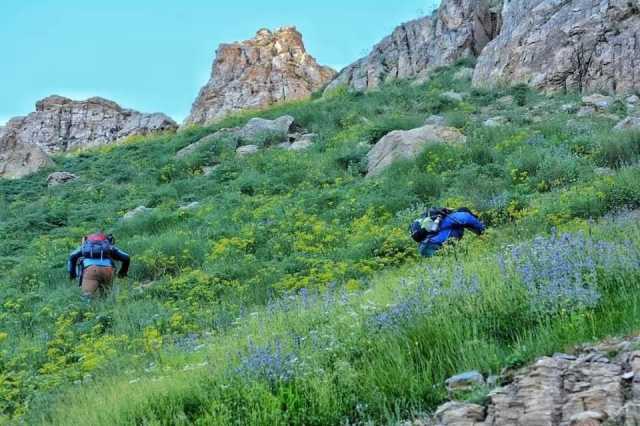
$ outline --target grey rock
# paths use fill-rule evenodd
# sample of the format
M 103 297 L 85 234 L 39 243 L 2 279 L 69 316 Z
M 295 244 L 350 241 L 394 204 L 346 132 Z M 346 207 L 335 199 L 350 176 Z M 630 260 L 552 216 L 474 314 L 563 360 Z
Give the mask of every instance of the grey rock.
M 288 142 L 283 142 L 281 143 L 276 145 L 275 148 L 283 149 L 285 150 L 289 150 L 291 147 L 292 143 Z
M 634 94 L 626 98 L 625 101 L 628 104 L 634 106 L 640 103 L 640 97 Z
M 305 150 L 313 146 L 313 144 L 314 144 L 312 139 L 301 139 L 303 140 L 298 140 L 294 142 L 290 145 L 289 149 L 293 151 L 300 151 Z
M 259 30 L 254 38 L 246 41 L 220 45 L 217 49 L 210 80 L 200 91 L 189 116 L 184 125 L 204 124 L 216 121 L 231 113 L 243 110 L 261 108 L 280 102 L 307 98 L 315 91 L 320 89 L 336 75 L 335 71 L 327 67 L 319 65 L 313 57 L 306 52 L 301 35 L 294 27 L 283 27 L 274 32 L 266 29 Z
M 589 117 L 595 114 L 596 113 L 596 109 L 592 106 L 583 106 L 576 112 L 577 117 L 581 117 L 581 118 L 585 117 Z
M 49 187 L 58 185 L 70 182 L 79 178 L 76 175 L 68 172 L 55 172 L 48 175 L 47 179 L 47 183 Z
M 448 391 L 451 392 L 469 390 L 477 386 L 481 386 L 485 384 L 484 378 L 482 374 L 476 371 L 471 371 L 456 375 L 447 379 L 445 383 L 446 383 Z
M 640 44 L 635 41 L 640 30 L 640 18 L 637 1 L 609 0 L 514 0 L 503 2 L 500 33 L 484 49 L 478 59 L 473 78 L 474 85 L 492 87 L 504 82 L 525 83 L 540 89 L 555 91 L 572 91 L 622 93 L 636 91 L 640 86 L 640 72 L 637 64 L 640 59 Z
M 239 157 L 242 157 L 252 155 L 258 153 L 259 149 L 260 148 L 256 145 L 246 145 L 237 148 L 236 152 Z
M 463 134 L 454 128 L 431 125 L 426 125 L 419 128 L 406 131 L 393 131 L 381 138 L 369 152 L 367 155 L 368 163 L 368 172 L 367 176 L 371 177 L 380 173 L 389 166 L 398 160 L 415 158 L 427 145 L 438 143 L 460 143 L 466 140 Z
M 457 426 L 473 426 L 480 423 L 475 422 L 482 422 L 485 418 L 485 408 L 479 405 L 452 401 L 445 404 L 438 408 L 435 414 L 436 425 Z
M 514 373 L 511 378 L 512 382 L 506 386 L 493 390 L 488 396 L 487 408 L 459 402 L 449 402 L 438 408 L 432 420 L 439 426 L 522 426 L 545 425 L 574 426 L 595 426 L 603 424 L 637 426 L 640 422 L 640 396 L 635 381 L 636 373 L 640 372 L 640 352 L 632 350 L 634 338 L 608 340 L 602 345 L 580 348 L 576 356 L 559 353 L 551 357 L 543 357 L 531 365 Z M 607 347 L 623 351 L 611 362 L 602 362 L 603 352 Z
M 628 117 L 616 124 L 615 128 L 613 129 L 619 131 L 630 130 L 640 130 L 640 117 Z
M 432 115 L 426 119 L 424 123 L 426 125 L 430 125 L 445 126 L 447 122 L 446 118 L 440 115 Z
M 594 107 L 598 110 L 605 110 L 609 108 L 614 102 L 614 98 L 600 94 L 596 93 L 582 98 L 583 105 Z
M 203 175 L 203 176 L 207 177 L 212 175 L 220 166 L 218 165 L 214 165 L 216 166 L 206 166 L 202 167 Z
M 183 206 L 178 207 L 180 208 L 178 209 L 184 211 L 194 210 L 200 207 L 200 202 L 196 201 L 195 201 Z
M 376 88 L 382 83 L 396 79 L 416 78 L 423 82 L 435 68 L 452 64 L 462 58 L 472 58 L 477 56 L 488 42 L 497 34 L 499 27 L 499 6 L 494 2 L 487 0 L 444 0 L 434 15 L 407 22 L 397 27 L 393 32 L 374 47 L 369 55 L 346 67 L 338 75 L 327 87 L 328 92 L 342 85 L 358 91 Z
M 6 127 L 0 130 L 0 178 L 7 178 L 12 179 L 24 177 L 37 171 L 43 168 L 53 166 L 54 164 L 50 157 L 41 147 L 21 141 L 15 129 Z
M 577 107 L 575 104 L 571 103 L 567 103 L 560 106 L 561 111 L 569 113 L 573 113 L 577 112 Z
M 234 135 L 243 140 L 251 141 L 261 136 L 269 135 L 272 136 L 280 136 L 285 139 L 291 129 L 295 121 L 293 117 L 286 115 L 273 120 L 271 120 L 260 118 L 253 118 L 248 121 L 247 124 L 234 133 Z
M 6 127 L 13 129 L 19 142 L 38 146 L 48 153 L 64 152 L 74 149 L 109 144 L 134 135 L 145 135 L 157 132 L 174 131 L 178 128 L 175 122 L 164 114 L 146 114 L 122 108 L 114 102 L 96 97 L 83 101 L 76 101 L 60 96 L 51 96 L 36 103 L 36 111 L 25 117 L 20 117 L 10 120 Z
M 125 221 L 127 221 L 142 215 L 144 215 L 152 212 L 155 209 L 144 207 L 146 206 L 139 206 L 134 209 L 128 212 L 124 215 L 122 219 Z
M 454 102 L 459 102 L 463 101 L 464 97 L 464 95 L 460 93 L 452 91 L 446 91 L 440 95 L 442 99 L 443 98 Z
M 503 117 L 499 116 L 495 116 L 497 117 L 493 117 L 489 118 L 483 122 L 483 126 L 492 128 L 495 127 L 499 127 L 504 125 L 507 124 L 507 119 Z

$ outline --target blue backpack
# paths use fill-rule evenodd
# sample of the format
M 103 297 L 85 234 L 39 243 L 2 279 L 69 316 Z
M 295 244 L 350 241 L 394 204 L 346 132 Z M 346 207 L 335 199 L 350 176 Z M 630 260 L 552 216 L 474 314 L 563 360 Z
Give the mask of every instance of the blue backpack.
M 103 233 L 98 233 L 87 236 L 81 248 L 82 256 L 87 259 L 104 259 L 111 258 L 113 247 L 111 239 Z
M 425 240 L 425 239 L 438 233 L 440 227 L 440 223 L 444 217 L 453 212 L 452 210 L 445 208 L 431 208 L 421 217 L 412 222 L 410 226 L 410 235 L 413 240 L 419 243 Z

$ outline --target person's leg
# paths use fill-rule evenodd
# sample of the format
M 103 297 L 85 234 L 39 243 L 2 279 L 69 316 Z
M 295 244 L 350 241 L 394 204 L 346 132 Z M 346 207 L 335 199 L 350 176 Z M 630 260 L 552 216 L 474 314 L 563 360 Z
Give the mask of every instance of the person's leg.
M 114 268 L 110 267 L 100 267 L 98 271 L 98 280 L 99 284 L 98 289 L 101 295 L 107 294 L 110 290 L 112 286 L 114 274 Z
M 431 257 L 435 255 L 438 250 L 439 250 L 440 246 L 436 244 L 422 243 L 419 246 L 419 251 L 422 257 Z
M 94 266 L 90 266 L 83 271 L 82 276 L 81 287 L 83 296 L 90 298 L 94 296 L 99 286 L 98 267 Z

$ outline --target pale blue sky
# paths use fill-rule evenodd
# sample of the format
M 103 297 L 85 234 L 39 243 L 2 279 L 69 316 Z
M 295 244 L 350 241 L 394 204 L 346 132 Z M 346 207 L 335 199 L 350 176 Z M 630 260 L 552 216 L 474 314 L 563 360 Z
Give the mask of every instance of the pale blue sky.
M 53 93 L 77 99 L 100 96 L 115 100 L 124 106 L 147 112 L 165 112 L 180 121 L 186 116 L 199 89 L 208 79 L 215 50 L 219 43 L 251 38 L 260 27 L 275 28 L 285 25 L 296 25 L 303 34 L 307 50 L 323 64 L 339 68 L 368 53 L 371 47 L 400 23 L 431 12 L 440 0 L 328 0 L 313 2 L 286 0 L 232 0 L 228 1 L 196 0 L 0 0 L 0 125 L 10 117 L 30 113 L 36 101 Z

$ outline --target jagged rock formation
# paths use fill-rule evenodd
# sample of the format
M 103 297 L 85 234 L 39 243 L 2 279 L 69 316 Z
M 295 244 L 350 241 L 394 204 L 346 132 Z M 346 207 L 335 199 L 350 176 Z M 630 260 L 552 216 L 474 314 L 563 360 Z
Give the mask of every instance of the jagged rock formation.
M 262 28 L 254 38 L 246 41 L 220 45 L 216 53 L 211 79 L 201 90 L 192 107 L 190 116 L 186 119 L 185 124 L 204 124 L 218 120 L 228 114 L 246 109 L 260 108 L 282 101 L 303 99 L 309 97 L 311 93 L 321 88 L 335 76 L 335 71 L 327 67 L 319 65 L 314 58 L 306 52 L 301 35 L 294 27 L 284 27 L 274 32 Z
M 18 117 L 10 120 L 0 133 L 0 177 L 22 177 L 52 163 L 47 154 L 63 152 L 77 148 L 107 144 L 132 135 L 145 135 L 153 132 L 172 131 L 177 130 L 177 124 L 165 114 L 146 114 L 123 108 L 114 102 L 96 97 L 83 101 L 76 101 L 60 96 L 51 96 L 36 102 L 36 111 L 25 117 Z
M 62 152 L 81 147 L 94 146 L 110 143 L 132 135 L 145 135 L 152 132 L 173 131 L 177 129 L 177 124 L 170 118 L 163 114 L 145 114 L 132 110 L 122 108 L 117 103 L 98 97 L 91 98 L 85 101 L 76 101 L 63 97 L 54 95 L 41 100 L 36 103 L 36 111 L 25 117 L 20 117 L 10 120 L 7 127 L 15 130 L 19 142 L 38 146 L 48 153 Z
M 413 159 L 429 145 L 436 143 L 458 143 L 466 141 L 464 135 L 454 128 L 428 124 L 420 128 L 404 131 L 399 130 L 390 132 L 377 142 L 367 155 L 368 165 L 368 171 L 367 176 L 374 176 L 378 174 L 395 162 L 402 160 L 406 160 Z
M 38 146 L 19 142 L 15 129 L 8 127 L 0 127 L 0 178 L 19 178 L 25 176 L 45 167 L 54 165 L 52 161 L 44 150 Z
M 636 425 L 640 423 L 640 337 L 627 340 L 610 341 L 593 347 L 583 347 L 576 355 L 558 354 L 540 359 L 534 365 L 502 378 L 511 383 L 490 392 L 488 406 L 459 402 L 449 402 L 438 409 L 432 421 L 417 423 L 441 426 L 463 425 L 474 426 L 529 426 L 538 425 L 561 426 Z
M 540 89 L 558 90 L 603 91 L 618 93 L 628 92 L 640 89 L 640 44 L 638 40 L 640 33 L 640 3 L 636 0 L 513 0 L 504 3 L 502 15 L 502 26 L 499 36 L 487 45 L 479 57 L 473 80 L 476 86 L 491 86 L 503 83 L 523 82 Z
M 405 23 L 396 28 L 393 33 L 375 46 L 370 54 L 342 70 L 326 90 L 330 90 L 340 86 L 347 86 L 356 90 L 364 90 L 374 88 L 389 80 L 405 78 L 423 78 L 436 67 L 450 65 L 462 58 L 477 57 L 488 42 L 495 37 L 499 29 L 499 2 L 488 0 L 444 0 L 436 14 Z

